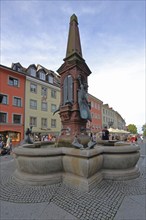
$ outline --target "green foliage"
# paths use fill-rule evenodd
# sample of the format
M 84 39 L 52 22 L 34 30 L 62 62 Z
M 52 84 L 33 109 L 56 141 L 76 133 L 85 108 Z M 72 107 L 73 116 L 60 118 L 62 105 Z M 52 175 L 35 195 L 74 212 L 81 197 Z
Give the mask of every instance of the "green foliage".
M 133 134 L 137 134 L 137 127 L 133 124 L 129 124 L 128 127 L 128 131 Z
M 146 137 L 146 125 L 145 123 L 142 127 L 143 135 L 144 136 Z

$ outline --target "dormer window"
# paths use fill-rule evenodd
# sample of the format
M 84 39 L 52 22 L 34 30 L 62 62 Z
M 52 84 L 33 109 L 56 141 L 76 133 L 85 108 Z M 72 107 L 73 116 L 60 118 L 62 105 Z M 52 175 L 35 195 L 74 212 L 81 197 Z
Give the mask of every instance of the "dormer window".
M 19 67 L 17 67 L 17 71 L 20 72 L 21 72 L 21 68 Z
M 49 75 L 48 76 L 48 82 L 52 84 L 53 84 L 53 78 L 54 80 L 53 76 Z
M 30 68 L 29 72 L 30 70 L 30 75 L 34 77 L 36 77 L 36 70 L 34 68 Z
M 23 69 L 21 65 L 19 64 L 21 63 L 15 63 L 17 64 L 13 64 L 12 69 L 16 71 L 21 72 Z
M 46 79 L 46 74 L 43 72 L 41 70 L 39 74 L 40 78 L 40 79 L 45 81 Z
M 28 66 L 27 73 L 31 76 L 36 77 L 36 69 L 34 67 L 30 66 L 29 68 Z M 33 64 L 33 66 L 34 66 L 34 65 Z

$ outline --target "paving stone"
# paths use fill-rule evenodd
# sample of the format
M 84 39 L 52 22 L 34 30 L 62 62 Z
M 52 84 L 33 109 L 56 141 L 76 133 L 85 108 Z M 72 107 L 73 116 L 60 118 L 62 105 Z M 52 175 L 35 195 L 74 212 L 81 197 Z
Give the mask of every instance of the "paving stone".
M 18 203 L 37 203 L 48 202 L 48 204 L 52 202 L 77 218 L 81 220 L 108 220 L 112 220 L 116 214 L 125 196 L 130 195 L 141 195 L 146 193 L 146 170 L 144 166 L 140 166 L 141 170 L 140 177 L 136 179 L 127 181 L 120 181 L 104 180 L 97 185 L 91 192 L 82 192 L 74 188 L 69 187 L 64 184 L 56 184 L 49 186 L 30 186 L 18 183 L 14 177 L 13 178 L 13 173 L 15 169 L 14 161 L 10 161 L 7 165 L 4 160 L 1 167 L 1 180 L 0 185 L 1 189 L 1 193 L 0 197 L 2 201 L 6 201 Z

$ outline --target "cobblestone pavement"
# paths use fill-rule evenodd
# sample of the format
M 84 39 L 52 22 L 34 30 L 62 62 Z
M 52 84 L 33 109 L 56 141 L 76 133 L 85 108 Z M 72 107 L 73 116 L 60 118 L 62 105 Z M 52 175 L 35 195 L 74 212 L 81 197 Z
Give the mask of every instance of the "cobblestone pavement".
M 1 170 L 0 168 L 1 176 L 1 180 L 0 184 L 1 190 L 0 201 L 7 201 L 15 203 L 38 203 L 47 202 L 48 204 L 51 202 L 55 203 L 58 206 L 74 216 L 78 219 L 83 220 L 112 220 L 116 214 L 125 196 L 130 195 L 141 195 L 146 194 L 146 160 L 145 155 L 140 158 L 138 166 L 139 165 L 141 172 L 140 177 L 136 179 L 125 181 L 106 181 L 104 180 L 97 185 L 93 190 L 88 193 L 78 191 L 77 189 L 71 188 L 63 184 L 57 184 L 49 186 L 30 186 L 18 183 L 13 176 L 13 173 L 15 169 L 15 164 L 12 156 L 8 156 L 7 161 L 4 160 L 4 157 L 1 161 Z

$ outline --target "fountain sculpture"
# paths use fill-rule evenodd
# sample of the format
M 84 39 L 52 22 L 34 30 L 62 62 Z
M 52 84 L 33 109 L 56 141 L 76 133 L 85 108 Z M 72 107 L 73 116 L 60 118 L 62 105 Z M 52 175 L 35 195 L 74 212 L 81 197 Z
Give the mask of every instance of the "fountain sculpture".
M 43 147 L 47 143 L 42 142 L 38 142 L 31 144 L 27 143 L 14 149 L 14 152 L 17 168 L 14 174 L 15 178 L 19 181 L 27 184 L 38 185 L 53 184 L 63 182 L 68 185 L 70 185 L 84 191 L 89 191 L 95 187 L 102 179 L 125 180 L 139 177 L 139 170 L 136 165 L 140 156 L 139 147 L 135 145 L 135 146 L 126 145 L 120 146 L 105 146 L 97 144 L 91 140 L 86 131 L 86 126 L 87 120 L 91 120 L 90 107 L 90 103 L 88 103 L 87 95 L 88 83 L 88 77 L 91 73 L 91 72 L 82 56 L 82 53 L 78 25 L 78 21 L 76 15 L 72 15 L 70 19 L 70 25 L 66 55 L 63 65 L 57 70 L 61 77 L 61 100 L 60 105 L 56 112 L 59 112 L 62 124 L 62 130 L 55 146 Z

